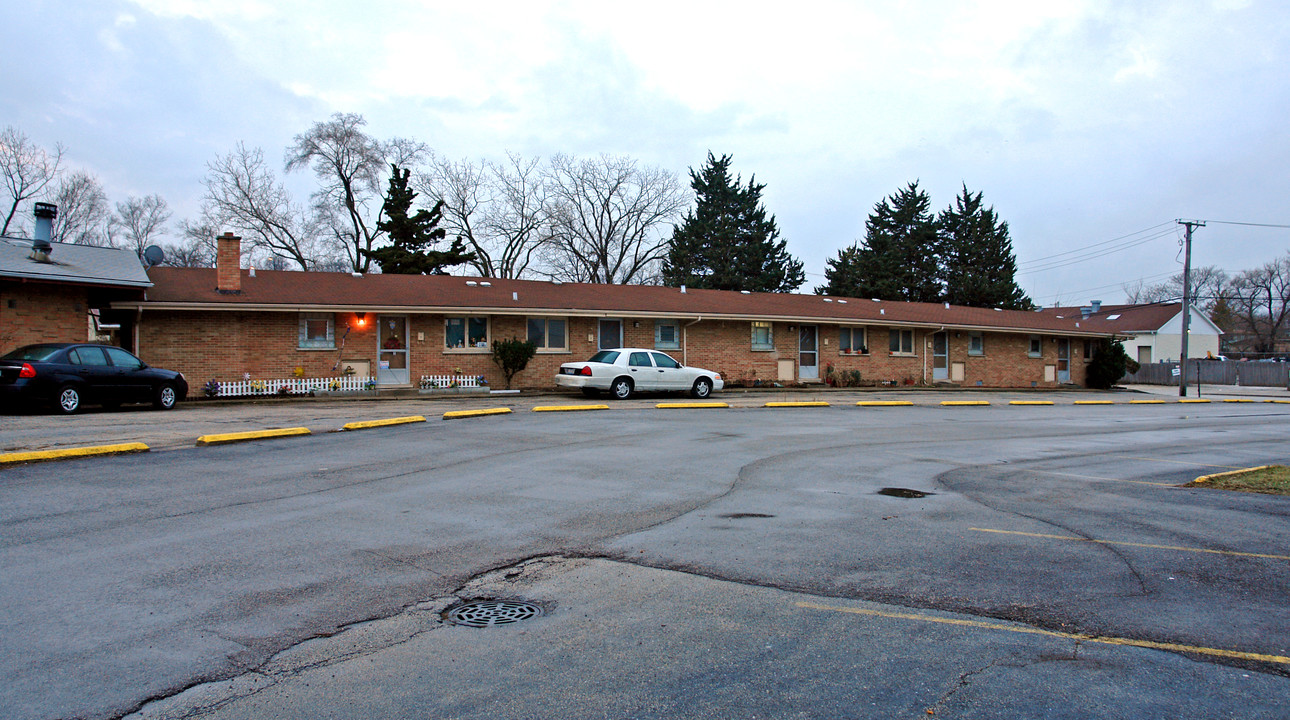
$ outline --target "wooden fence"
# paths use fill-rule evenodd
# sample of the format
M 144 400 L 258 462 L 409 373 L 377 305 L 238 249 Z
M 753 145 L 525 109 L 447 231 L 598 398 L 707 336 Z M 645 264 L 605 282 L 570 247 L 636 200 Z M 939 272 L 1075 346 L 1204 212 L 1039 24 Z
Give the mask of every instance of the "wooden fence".
M 1290 387 L 1290 363 L 1262 361 L 1246 362 L 1232 361 L 1188 360 L 1188 383 L 1193 386 L 1197 381 L 1197 372 L 1202 385 L 1234 385 L 1257 387 Z M 1119 382 L 1123 384 L 1129 383 L 1178 386 L 1179 378 L 1173 374 L 1180 364 L 1176 362 L 1144 363 L 1137 373 L 1126 374 Z

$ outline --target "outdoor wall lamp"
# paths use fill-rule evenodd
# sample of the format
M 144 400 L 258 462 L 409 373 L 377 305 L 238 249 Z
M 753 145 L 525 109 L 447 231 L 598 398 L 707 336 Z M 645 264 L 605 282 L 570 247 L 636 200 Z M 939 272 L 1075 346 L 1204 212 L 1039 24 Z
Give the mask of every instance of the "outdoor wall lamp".
M 366 323 L 366 312 L 356 312 L 355 315 L 356 321 L 358 326 L 364 326 Z

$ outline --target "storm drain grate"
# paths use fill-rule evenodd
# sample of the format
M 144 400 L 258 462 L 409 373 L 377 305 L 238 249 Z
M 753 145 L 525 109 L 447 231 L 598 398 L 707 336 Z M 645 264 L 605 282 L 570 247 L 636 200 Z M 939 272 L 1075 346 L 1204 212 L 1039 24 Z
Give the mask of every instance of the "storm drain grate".
M 509 624 L 541 616 L 543 612 L 541 607 L 531 603 L 511 601 L 482 600 L 467 602 L 448 611 L 445 618 L 450 622 L 459 625 L 482 628 Z

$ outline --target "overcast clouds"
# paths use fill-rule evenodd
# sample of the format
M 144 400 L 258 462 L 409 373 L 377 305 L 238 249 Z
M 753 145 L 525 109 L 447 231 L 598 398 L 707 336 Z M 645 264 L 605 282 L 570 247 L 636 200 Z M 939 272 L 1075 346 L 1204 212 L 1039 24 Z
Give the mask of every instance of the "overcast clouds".
M 825 260 L 863 235 L 863 222 L 875 201 L 918 178 L 940 208 L 950 203 L 961 183 L 981 192 L 1010 224 L 1024 288 L 1039 302 L 1120 301 L 1119 284 L 1145 276 L 1151 282 L 1178 271 L 1176 237 L 1165 237 L 1104 258 L 1025 275 L 1026 262 L 1182 218 L 1290 224 L 1290 9 L 1282 2 L 1221 1 L 1017 3 L 912 2 L 906 3 L 706 3 L 463 3 L 123 0 L 36 2 L 0 8 L 6 36 L 5 71 L 0 77 L 0 125 L 13 124 L 41 144 L 65 143 L 72 163 L 98 174 L 112 200 L 157 192 L 168 199 L 178 218 L 196 215 L 205 163 L 242 140 L 277 159 L 293 136 L 334 112 L 361 112 L 374 136 L 414 136 L 449 157 L 497 157 L 509 149 L 528 155 L 622 153 L 683 175 L 709 151 L 734 154 L 734 170 L 766 184 L 765 200 L 795 255 L 806 263 L 808 286 L 821 283 Z M 1196 234 L 1195 261 L 1236 272 L 1290 251 L 1290 231 L 1211 225 Z

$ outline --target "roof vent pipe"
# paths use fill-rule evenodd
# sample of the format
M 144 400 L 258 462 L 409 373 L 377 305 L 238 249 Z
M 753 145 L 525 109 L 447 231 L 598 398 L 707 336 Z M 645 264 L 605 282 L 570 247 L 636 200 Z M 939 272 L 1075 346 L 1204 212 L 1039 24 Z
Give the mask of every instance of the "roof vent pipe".
M 512 293 L 512 297 L 513 301 L 518 301 L 518 292 L 516 291 Z
M 686 294 L 687 290 L 686 285 L 682 284 L 680 287 L 680 291 L 682 294 Z
M 57 205 L 39 202 L 34 204 L 35 226 L 33 238 L 33 250 L 37 260 L 48 261 L 52 248 L 51 242 L 52 234 L 52 222 L 57 216 Z
M 1102 300 L 1094 300 L 1090 301 L 1090 303 L 1093 314 L 1099 312 L 1102 304 Z

